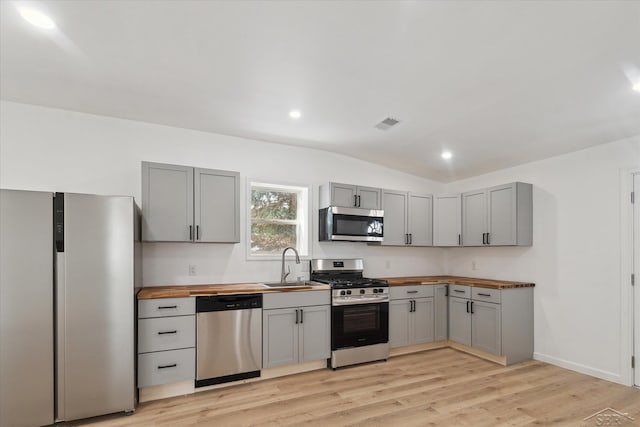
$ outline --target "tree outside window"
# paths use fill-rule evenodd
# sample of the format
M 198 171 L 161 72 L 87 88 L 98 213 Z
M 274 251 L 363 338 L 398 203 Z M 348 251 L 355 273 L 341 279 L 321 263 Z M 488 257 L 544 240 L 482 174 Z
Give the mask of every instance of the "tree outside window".
M 257 258 L 279 256 L 286 247 L 291 246 L 296 248 L 302 256 L 308 255 L 308 187 L 302 187 L 252 182 L 250 188 L 250 251 L 249 256 Z

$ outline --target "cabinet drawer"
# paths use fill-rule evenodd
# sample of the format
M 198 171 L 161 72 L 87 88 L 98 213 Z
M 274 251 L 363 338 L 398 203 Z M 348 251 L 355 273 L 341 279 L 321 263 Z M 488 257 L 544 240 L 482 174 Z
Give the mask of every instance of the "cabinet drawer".
M 142 354 L 138 355 L 138 387 L 140 388 L 195 379 L 195 348 L 175 350 Z
M 500 294 L 501 296 L 501 291 L 498 289 L 485 288 L 477 287 L 472 287 L 472 299 L 474 300 L 490 302 L 495 303 L 500 303 L 501 301 Z
M 174 317 L 147 319 L 140 319 L 138 322 L 138 352 L 143 353 L 184 348 L 195 347 L 195 316 L 181 316 L 179 317 Z
M 432 285 L 409 285 L 407 286 L 394 286 L 390 287 L 390 299 L 392 300 L 405 299 L 427 297 L 434 297 L 434 289 Z
M 148 299 L 138 300 L 138 318 L 151 318 L 173 316 L 191 315 L 195 314 L 195 297 L 186 297 L 182 298 L 168 298 Z
M 289 292 L 273 293 L 265 293 L 263 296 L 263 309 L 269 309 L 310 306 L 323 305 L 327 305 L 331 303 L 330 296 L 332 291 L 328 290 L 322 290 L 318 291 Z
M 471 289 L 469 286 L 452 284 L 450 285 L 449 286 L 449 296 L 465 298 L 471 298 Z

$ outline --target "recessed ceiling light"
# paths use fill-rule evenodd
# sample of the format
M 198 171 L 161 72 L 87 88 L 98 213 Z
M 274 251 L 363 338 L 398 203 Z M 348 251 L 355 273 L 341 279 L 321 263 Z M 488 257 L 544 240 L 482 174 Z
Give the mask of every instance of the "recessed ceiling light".
M 39 11 L 35 9 L 27 7 L 20 7 L 18 10 L 20 14 L 26 21 L 35 26 L 40 28 L 47 29 L 52 29 L 56 27 L 55 23 L 50 17 Z
M 297 119 L 301 117 L 301 112 L 298 110 L 292 110 L 289 112 L 289 116 L 292 118 Z
M 640 92 L 640 82 L 635 84 L 634 84 L 632 88 L 633 88 L 634 91 L 639 92 Z
M 441 155 L 442 158 L 446 160 L 451 159 L 452 157 L 452 153 L 449 151 L 443 151 Z

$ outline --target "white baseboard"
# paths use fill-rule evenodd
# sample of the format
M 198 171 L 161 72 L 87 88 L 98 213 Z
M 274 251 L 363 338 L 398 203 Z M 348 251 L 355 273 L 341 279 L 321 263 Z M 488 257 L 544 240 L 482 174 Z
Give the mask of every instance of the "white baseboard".
M 536 352 L 534 352 L 533 357 L 536 360 L 544 362 L 567 369 L 588 375 L 605 380 L 624 385 L 628 385 L 623 379 L 620 374 L 615 373 L 595 368 L 585 365 L 573 362 L 547 355 Z

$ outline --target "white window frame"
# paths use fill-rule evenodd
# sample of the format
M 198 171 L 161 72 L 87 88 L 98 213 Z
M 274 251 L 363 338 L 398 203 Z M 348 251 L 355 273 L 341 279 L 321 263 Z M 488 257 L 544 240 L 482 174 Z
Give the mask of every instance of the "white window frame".
M 281 260 L 281 254 L 256 254 L 251 252 L 251 228 L 252 222 L 251 209 L 252 191 L 254 187 L 276 190 L 297 191 L 301 193 L 297 204 L 298 210 L 296 223 L 298 223 L 296 248 L 299 252 L 300 258 L 307 260 L 312 258 L 311 251 L 312 246 L 311 241 L 311 205 L 312 189 L 311 185 L 306 184 L 274 182 L 273 180 L 255 179 L 247 179 L 246 204 L 246 236 L 245 240 L 247 260 Z M 286 259 L 292 259 L 296 257 L 293 251 L 287 251 Z

